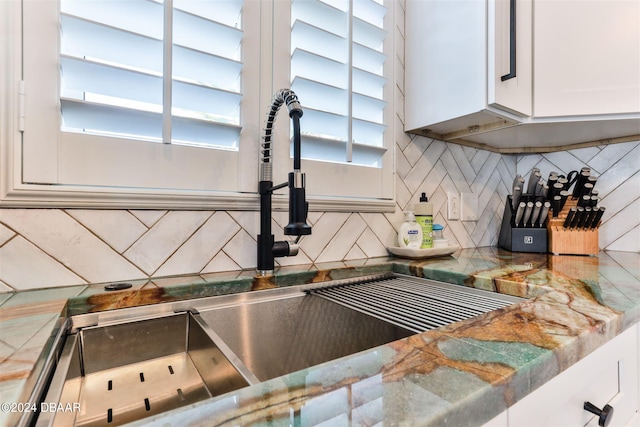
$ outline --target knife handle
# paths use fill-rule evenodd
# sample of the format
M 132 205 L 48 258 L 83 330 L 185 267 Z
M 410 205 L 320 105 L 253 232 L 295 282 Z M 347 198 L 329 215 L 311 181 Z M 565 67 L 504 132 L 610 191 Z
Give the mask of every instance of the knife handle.
M 582 215 L 577 225 L 578 229 L 580 229 L 584 228 L 587 220 L 591 214 L 592 209 L 589 207 L 585 207 Z
M 577 211 L 572 220 L 570 226 L 570 228 L 577 228 L 578 225 L 584 214 L 584 208 L 579 206 L 575 209 L 577 209 Z
M 553 217 L 556 218 L 558 217 L 560 210 L 561 200 L 561 196 L 559 195 L 557 195 L 553 197 L 552 205 L 553 209 Z
M 599 207 L 590 225 L 590 228 L 593 229 L 598 228 L 601 219 L 605 210 L 605 207 Z
M 515 211 L 519 205 L 519 203 L 522 193 L 522 189 L 519 185 L 513 188 L 512 204 L 512 208 L 514 212 Z
M 559 195 L 561 191 L 563 191 L 564 188 L 562 183 L 561 182 L 557 182 L 550 188 L 548 196 L 549 200 L 553 200 L 555 196 Z
M 562 211 L 565 205 L 567 199 L 571 194 L 568 190 L 564 190 L 560 192 L 561 201 L 560 205 L 559 210 Z
M 545 201 L 546 200 L 548 196 L 549 189 L 549 185 L 545 184 L 544 184 L 540 193 L 540 197 L 541 195 Z
M 582 194 L 584 185 L 587 181 L 587 180 L 590 175 L 590 171 L 582 170 L 580 174 L 577 177 L 573 191 L 573 197 L 576 198 L 580 197 Z
M 576 207 L 571 207 L 563 224 L 563 228 L 568 228 L 570 225 L 574 216 L 576 215 L 577 209 Z
M 590 205 L 591 201 L 591 196 L 587 195 L 584 195 L 578 199 L 577 206 L 585 207 Z
M 525 180 L 521 175 L 517 174 L 515 178 L 512 185 L 512 189 L 515 189 L 515 187 L 520 187 L 522 190 L 524 187 Z
M 523 226 L 527 227 L 526 226 L 529 222 L 530 221 L 534 205 L 534 203 L 532 202 L 528 202 L 527 201 L 526 206 L 524 213 L 523 222 Z
M 551 204 L 549 201 L 545 201 L 541 210 L 539 220 L 539 227 L 543 227 L 547 219 L 549 210 L 550 210 Z
M 540 176 L 540 169 L 536 167 L 533 167 L 531 171 L 529 178 L 527 190 L 528 195 L 529 194 L 534 194 L 535 190 L 535 186 Z
M 520 202 L 515 216 L 515 227 L 519 227 L 520 222 L 523 216 L 526 205 L 526 203 L 524 202 Z
M 598 210 L 591 207 L 585 207 L 586 216 L 584 223 L 582 227 L 584 230 L 589 229 L 594 218 L 598 211 Z
M 538 201 L 535 201 L 533 211 L 530 220 L 532 227 L 537 225 L 538 221 L 538 220 L 542 206 L 542 202 Z

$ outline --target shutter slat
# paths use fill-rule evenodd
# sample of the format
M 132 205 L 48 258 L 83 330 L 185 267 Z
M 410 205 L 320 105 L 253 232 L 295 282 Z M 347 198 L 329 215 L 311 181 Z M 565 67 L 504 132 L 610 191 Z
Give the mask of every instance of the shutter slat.
M 63 78 L 63 96 L 72 96 L 83 100 L 87 93 L 96 94 L 122 100 L 121 105 L 128 100 L 151 104 L 162 105 L 162 77 L 158 75 L 153 75 L 146 73 L 119 68 L 111 65 L 62 55 L 61 60 L 61 66 Z
M 292 51 L 298 48 L 309 51 L 319 53 L 328 58 L 346 64 L 348 61 L 348 48 L 347 39 L 299 20 L 296 20 L 293 24 L 291 33 Z
M 67 131 L 87 131 L 96 134 L 147 140 L 157 142 L 162 141 L 161 130 L 162 116 L 160 112 L 142 111 L 142 110 L 117 107 L 74 99 L 62 98 L 61 102 L 63 107 L 63 129 Z M 219 123 L 185 117 L 175 117 L 173 123 L 176 140 L 185 143 L 195 144 L 228 149 L 236 149 L 238 145 L 239 126 L 231 126 Z
M 316 110 L 329 111 L 334 114 L 346 116 L 348 113 L 348 99 L 349 93 L 344 89 L 299 77 L 296 77 L 291 85 L 292 89 L 295 93 L 303 93 L 306 95 L 304 103 L 304 108 L 311 108 Z
M 158 73 L 162 73 L 162 41 L 138 34 L 68 15 L 62 14 L 61 18 L 62 32 L 62 42 L 61 53 L 80 58 L 95 58 L 104 61 L 127 66 L 133 69 L 148 70 Z M 119 48 L 126 45 L 126 49 Z
M 346 64 L 325 57 L 319 54 L 296 48 L 292 54 L 291 65 L 291 76 L 293 80 L 298 76 L 336 87 L 345 89 L 348 88 L 348 70 Z

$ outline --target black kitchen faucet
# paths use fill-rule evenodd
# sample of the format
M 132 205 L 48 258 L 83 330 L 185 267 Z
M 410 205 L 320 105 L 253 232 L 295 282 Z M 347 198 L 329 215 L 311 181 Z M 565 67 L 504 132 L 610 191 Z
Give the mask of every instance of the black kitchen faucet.
M 275 257 L 294 256 L 298 253 L 298 242 L 302 236 L 311 234 L 311 227 L 306 222 L 308 207 L 305 196 L 305 174 L 301 172 L 300 139 L 300 119 L 303 114 L 301 106 L 295 93 L 289 89 L 281 89 L 274 97 L 267 118 L 264 135 L 261 147 L 259 187 L 260 201 L 260 232 L 257 237 L 258 244 L 257 263 L 257 270 L 259 275 L 269 275 L 273 273 Z M 272 180 L 272 138 L 273 124 L 279 108 L 284 103 L 288 107 L 289 115 L 293 122 L 293 172 L 289 173 L 287 182 L 274 186 Z M 298 236 L 295 242 L 283 241 L 275 241 L 271 230 L 272 196 L 274 190 L 289 186 L 289 224 L 284 229 L 284 235 Z

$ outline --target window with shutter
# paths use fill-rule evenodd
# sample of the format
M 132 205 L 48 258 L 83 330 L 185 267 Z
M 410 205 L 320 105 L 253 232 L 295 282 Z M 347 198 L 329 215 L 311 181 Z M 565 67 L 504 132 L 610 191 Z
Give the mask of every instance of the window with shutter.
M 195 144 L 237 150 L 240 130 L 240 87 L 242 31 L 240 27 L 241 0 L 218 2 L 167 0 L 163 3 L 151 0 L 105 1 L 62 0 L 60 21 L 61 33 L 61 98 L 62 130 L 133 138 L 169 143 Z
M 384 64 L 387 58 L 383 50 L 387 32 L 384 27 L 384 20 L 387 10 L 381 2 L 374 0 L 293 0 L 291 6 L 291 87 L 303 101 L 306 108 L 303 132 L 303 157 L 310 159 L 337 162 L 351 162 L 357 165 L 378 167 L 385 152 L 384 134 L 387 127 L 384 122 L 384 110 L 387 104 L 383 90 L 387 80 L 384 74 Z
M 8 108 L 2 113 L 7 137 L 0 141 L 4 156 L 0 161 L 6 171 L 0 205 L 244 209 L 257 209 L 257 167 L 262 129 L 271 98 L 279 88 L 290 87 L 299 95 L 305 113 L 302 119 L 304 171 L 307 175 L 307 193 L 311 210 L 393 211 L 393 106 L 387 103 L 393 99 L 393 42 L 389 30 L 394 23 L 389 0 L 118 0 L 26 0 L 0 3 L 9 36 L 0 48 L 0 64 L 8 72 L 0 87 Z M 277 131 L 274 181 L 284 181 L 291 166 L 287 147 L 289 121 L 282 117 L 276 123 Z M 287 201 L 279 193 L 273 200 L 276 206 Z
M 42 1 L 23 0 L 24 51 L 25 131 L 23 137 L 23 183 L 37 185 L 54 185 L 51 190 L 102 194 L 121 193 L 164 195 L 173 203 L 172 194 L 195 197 L 197 205 L 210 204 L 203 196 L 248 200 L 249 192 L 256 192 L 257 174 L 254 168 L 243 168 L 242 158 L 256 156 L 258 145 L 253 123 L 259 114 L 259 99 L 243 96 L 243 90 L 256 90 L 256 72 L 245 73 L 245 58 L 259 58 L 260 38 L 243 34 L 243 26 L 257 27 L 260 5 L 240 0 L 194 1 L 190 0 L 78 0 Z

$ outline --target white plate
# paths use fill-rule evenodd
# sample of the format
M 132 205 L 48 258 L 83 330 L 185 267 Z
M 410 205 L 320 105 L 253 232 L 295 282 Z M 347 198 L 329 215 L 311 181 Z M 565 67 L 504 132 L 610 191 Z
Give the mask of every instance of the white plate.
M 454 252 L 459 249 L 459 245 L 451 245 L 444 247 L 439 248 L 419 249 L 415 249 L 403 247 L 387 247 L 387 250 L 392 254 L 399 257 L 416 259 L 434 257 L 448 255 Z

